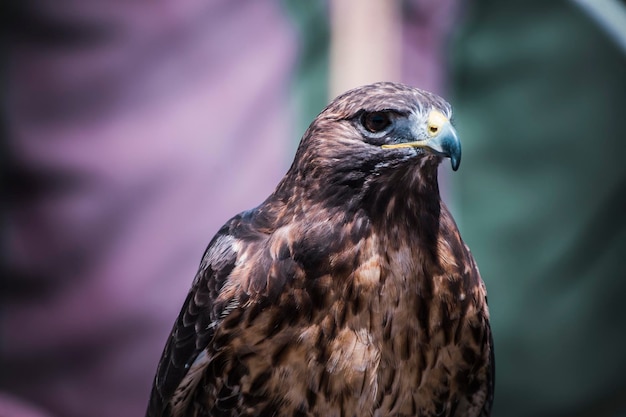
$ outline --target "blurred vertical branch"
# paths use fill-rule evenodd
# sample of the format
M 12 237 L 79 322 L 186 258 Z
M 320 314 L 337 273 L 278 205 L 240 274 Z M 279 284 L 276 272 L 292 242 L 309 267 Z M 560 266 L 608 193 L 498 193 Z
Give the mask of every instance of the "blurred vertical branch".
M 331 35 L 330 60 L 330 96 L 334 97 L 350 88 L 377 81 L 399 81 L 401 76 L 401 43 L 402 31 L 400 9 L 400 3 L 396 1 L 378 0 L 330 0 Z

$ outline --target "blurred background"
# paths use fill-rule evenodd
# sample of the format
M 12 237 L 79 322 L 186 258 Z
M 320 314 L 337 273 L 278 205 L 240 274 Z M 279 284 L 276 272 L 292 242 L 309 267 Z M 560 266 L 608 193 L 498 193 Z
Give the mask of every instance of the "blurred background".
M 443 193 L 479 265 L 488 288 L 497 359 L 495 417 L 626 416 L 626 228 L 626 164 L 622 162 L 626 132 L 626 4 L 619 0 L 524 1 L 494 0 L 329 0 L 325 2 L 229 0 L 163 0 L 155 2 L 121 2 L 24 0 L 7 2 L 3 13 L 2 176 L 3 225 L 0 294 L 0 417 L 84 417 L 143 416 L 160 353 L 210 238 L 230 216 L 259 204 L 273 189 L 290 164 L 301 134 L 330 98 L 351 87 L 379 80 L 400 81 L 441 94 L 452 103 L 465 154 L 458 174 L 442 168 Z

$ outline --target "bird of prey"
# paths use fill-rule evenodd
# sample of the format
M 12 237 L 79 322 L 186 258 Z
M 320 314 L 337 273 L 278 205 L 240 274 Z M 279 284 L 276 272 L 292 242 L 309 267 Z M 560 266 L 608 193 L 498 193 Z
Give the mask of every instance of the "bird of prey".
M 437 167 L 447 157 L 456 171 L 461 159 L 460 141 L 450 122 L 451 106 L 434 94 L 400 84 L 385 82 L 357 88 L 338 97 L 320 113 L 304 134 L 291 167 L 272 194 L 261 204 L 230 219 L 210 242 L 159 363 L 146 416 L 151 417 L 285 416 L 353 417 L 360 416 L 442 416 L 485 417 L 490 415 L 494 386 L 494 357 L 485 288 L 475 263 L 438 191 Z

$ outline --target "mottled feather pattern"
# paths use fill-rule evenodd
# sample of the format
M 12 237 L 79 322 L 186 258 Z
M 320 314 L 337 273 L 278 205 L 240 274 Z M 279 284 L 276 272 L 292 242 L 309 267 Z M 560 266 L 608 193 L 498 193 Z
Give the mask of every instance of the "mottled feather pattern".
M 385 150 L 380 147 L 381 135 L 369 137 L 359 124 L 361 112 L 394 111 L 398 118 L 410 116 L 419 121 L 433 108 L 450 117 L 450 106 L 437 96 L 399 84 L 380 83 L 347 92 L 329 105 L 306 131 L 291 168 L 272 195 L 258 207 L 234 217 L 215 236 L 206 251 L 194 283 L 168 341 L 157 372 L 147 416 L 205 417 L 228 416 L 490 416 L 495 372 L 485 288 L 474 261 L 445 205 L 440 200 L 436 175 L 441 156 L 412 149 Z

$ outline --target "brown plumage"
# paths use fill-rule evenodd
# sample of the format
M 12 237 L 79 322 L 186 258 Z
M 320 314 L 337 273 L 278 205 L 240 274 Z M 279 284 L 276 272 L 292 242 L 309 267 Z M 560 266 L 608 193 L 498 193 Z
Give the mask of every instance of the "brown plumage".
M 433 94 L 396 83 L 379 83 L 352 90 L 337 98 L 313 121 L 300 144 L 292 166 L 271 196 L 257 208 L 240 214 L 226 223 L 209 244 L 190 292 L 168 340 L 156 375 L 147 417 L 270 416 L 456 416 L 471 417 L 490 416 L 494 382 L 494 359 L 485 288 L 473 259 L 438 193 L 437 168 L 443 157 L 449 157 L 455 170 L 460 160 L 460 144 L 448 121 L 451 111 L 448 103 Z

